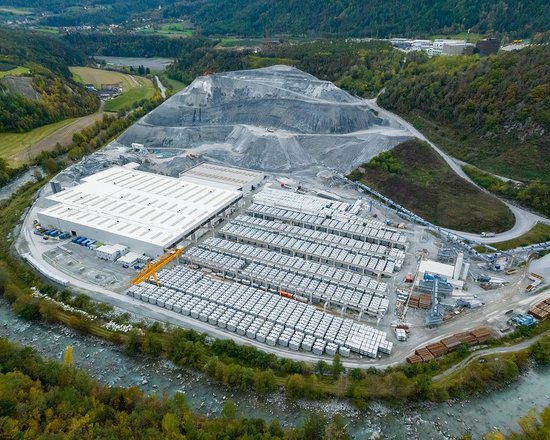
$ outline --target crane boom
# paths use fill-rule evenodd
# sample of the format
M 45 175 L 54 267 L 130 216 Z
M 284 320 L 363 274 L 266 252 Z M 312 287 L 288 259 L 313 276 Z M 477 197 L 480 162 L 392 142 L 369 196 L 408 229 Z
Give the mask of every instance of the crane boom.
M 180 247 L 172 250 L 162 256 L 158 259 L 148 263 L 145 267 L 137 276 L 132 279 L 132 284 L 136 285 L 144 281 L 151 280 L 149 279 L 153 278 L 157 286 L 160 286 L 157 275 L 157 271 L 176 258 L 183 252 L 184 248 Z

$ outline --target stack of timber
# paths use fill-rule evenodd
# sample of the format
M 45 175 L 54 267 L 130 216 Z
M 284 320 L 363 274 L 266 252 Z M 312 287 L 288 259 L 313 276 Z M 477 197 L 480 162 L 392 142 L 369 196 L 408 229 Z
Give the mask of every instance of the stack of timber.
M 411 295 L 409 299 L 408 306 L 415 309 L 419 308 L 419 301 L 420 299 L 418 295 Z
M 461 344 L 460 340 L 454 336 L 450 336 L 442 339 L 441 342 L 447 349 L 448 351 L 452 351 L 459 347 Z
M 550 316 L 550 298 L 548 298 L 534 306 L 528 310 L 528 313 L 532 315 L 535 318 L 540 321 L 544 321 L 546 319 Z
M 445 345 L 440 342 L 430 344 L 425 347 L 434 355 L 432 356 L 436 357 L 436 358 L 448 353 L 448 350 Z
M 434 359 L 435 358 L 433 354 L 426 348 L 428 347 L 423 347 L 421 348 L 416 350 L 415 353 L 417 355 L 421 357 L 423 362 L 426 362 Z
M 415 354 L 406 358 L 407 362 L 410 364 L 415 364 L 423 362 L 423 360 L 421 356 Z
M 419 299 L 419 307 L 422 309 L 428 310 L 431 308 L 432 302 L 432 296 L 429 294 L 420 294 Z
M 430 344 L 415 351 L 415 354 L 408 357 L 406 362 L 413 364 L 421 362 L 425 362 L 433 359 L 453 351 L 463 344 L 472 345 L 485 342 L 493 337 L 489 328 L 483 327 L 474 330 L 458 333 L 440 340 L 439 342 Z
M 489 329 L 484 327 L 482 328 L 476 329 L 471 332 L 471 333 L 476 339 L 478 343 L 486 342 L 487 340 L 491 339 L 491 333 Z

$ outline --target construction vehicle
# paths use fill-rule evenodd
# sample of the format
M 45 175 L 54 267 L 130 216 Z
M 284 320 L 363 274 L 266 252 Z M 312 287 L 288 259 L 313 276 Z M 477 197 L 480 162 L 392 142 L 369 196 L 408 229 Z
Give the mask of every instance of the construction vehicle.
M 163 267 L 167 264 L 175 259 L 183 252 L 184 248 L 183 247 L 179 247 L 168 252 L 156 260 L 154 260 L 146 264 L 144 268 L 136 277 L 131 280 L 132 284 L 137 285 L 144 281 L 154 280 L 156 285 L 160 287 L 160 284 L 157 276 L 157 272 Z

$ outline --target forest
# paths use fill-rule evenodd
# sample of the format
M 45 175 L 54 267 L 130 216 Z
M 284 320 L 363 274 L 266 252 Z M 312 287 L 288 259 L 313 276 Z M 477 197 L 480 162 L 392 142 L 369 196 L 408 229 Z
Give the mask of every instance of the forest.
M 405 67 L 386 84 L 386 91 L 378 98 L 381 105 L 404 116 L 432 140 L 457 158 L 483 169 L 508 177 L 520 180 L 540 179 L 547 182 L 550 177 L 550 46 L 527 48 L 521 51 L 501 52 L 497 55 L 484 58 L 473 56 L 428 58 L 422 54 L 409 54 Z
M 0 93 L 4 93 L 10 98 L 0 100 L 0 132 L 25 132 L 37 127 L 69 118 L 83 116 L 97 111 L 99 107 L 99 101 L 96 96 L 86 91 L 83 86 L 75 83 L 69 79 L 59 75 L 55 75 L 50 71 L 38 65 L 31 65 L 32 87 L 40 96 L 40 100 L 33 100 L 19 93 L 15 93 L 0 83 Z
M 271 34 L 328 35 L 385 37 L 394 36 L 413 36 L 455 33 L 470 30 L 481 33 L 508 33 L 513 36 L 527 37 L 536 32 L 545 31 L 550 18 L 550 5 L 542 0 L 533 0 L 529 2 L 519 2 L 512 0 L 501 0 L 497 2 L 485 0 L 469 0 L 457 3 L 450 0 L 415 2 L 411 0 L 391 0 L 384 2 L 373 0 L 305 0 L 298 2 L 276 2 L 268 0 L 135 0 L 99 0 L 82 2 L 75 0 L 0 0 L 0 5 L 35 7 L 43 11 L 55 12 L 43 18 L 43 24 L 54 26 L 117 24 L 144 17 L 160 19 L 188 18 L 205 35 L 229 35 L 262 36 L 267 29 Z
M 68 65 L 85 64 L 87 60 L 83 52 L 74 48 L 68 43 L 54 37 L 40 33 L 25 32 L 0 27 L 0 61 L 25 66 L 30 70 L 31 88 L 38 93 L 38 100 L 19 92 L 19 87 L 9 87 L 5 82 L 0 82 L 0 93 L 10 99 L 0 99 L 0 132 L 25 132 L 37 127 L 69 118 L 83 116 L 96 111 L 99 107 L 99 101 L 94 95 L 87 92 L 83 86 L 74 82 L 68 69 Z
M 64 364 L 51 360 L 44 360 L 31 348 L 17 346 L 2 338 L 0 342 L 0 438 L 65 439 L 155 439 L 184 440 L 235 439 L 342 440 L 348 439 L 342 418 L 338 416 L 329 421 L 320 415 L 308 414 L 302 427 L 284 431 L 276 419 L 269 424 L 259 419 L 246 419 L 239 415 L 233 401 L 226 401 L 220 417 L 212 418 L 191 411 L 183 393 L 177 393 L 172 397 L 147 396 L 135 386 L 130 388 L 110 387 L 98 384 L 86 373 L 73 367 L 70 356 L 66 356 Z
M 84 52 L 74 48 L 69 44 L 60 39 L 44 33 L 18 30 L 0 27 L 0 61 L 7 61 L 16 65 L 20 65 L 30 63 L 41 65 L 56 74 L 60 74 L 70 79 L 70 73 L 67 66 L 74 65 L 84 65 L 88 61 Z
M 177 38 L 168 38 L 161 36 L 150 35 L 116 34 L 84 33 L 74 33 L 63 35 L 62 40 L 83 53 L 90 56 L 99 55 L 107 56 L 150 57 L 155 57 L 182 58 L 187 57 L 190 52 L 201 49 L 207 49 L 213 47 L 218 41 L 203 37 Z

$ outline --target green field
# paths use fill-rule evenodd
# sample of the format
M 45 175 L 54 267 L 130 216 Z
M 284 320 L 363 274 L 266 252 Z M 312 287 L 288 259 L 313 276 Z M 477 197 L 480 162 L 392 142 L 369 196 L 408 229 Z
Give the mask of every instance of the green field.
M 82 83 L 92 83 L 96 88 L 100 88 L 102 84 L 109 84 L 122 83 L 123 94 L 105 103 L 105 111 L 117 111 L 140 100 L 151 98 L 155 92 L 155 88 L 151 80 L 147 78 L 129 75 L 124 73 L 113 71 L 104 70 L 87 67 L 69 67 L 75 81 Z
M 0 71 L 0 78 L 11 75 L 12 76 L 24 75 L 29 73 L 30 71 L 29 69 L 25 67 L 20 66 L 13 69 L 6 71 Z
M 166 23 L 161 26 L 157 33 L 171 34 L 185 36 L 193 36 L 193 30 L 186 26 L 182 23 Z
M 106 102 L 105 106 L 105 110 L 115 112 L 120 110 L 134 103 L 143 99 L 148 99 L 153 97 L 155 93 L 155 88 L 152 82 L 146 78 L 136 77 L 141 86 L 132 88 L 118 97 Z
M 169 23 L 165 23 L 159 26 L 145 28 L 140 31 L 141 33 L 150 34 L 159 34 L 171 37 L 191 37 L 193 34 L 193 29 L 188 25 L 184 23 L 174 22 Z
M 29 8 L 25 8 L 6 6 L 0 6 L 0 14 L 4 14 L 23 15 L 29 15 L 33 14 L 33 10 Z
M 73 122 L 75 119 L 72 118 L 37 128 L 25 133 L 0 133 L 0 158 L 8 159 L 23 151 L 31 145 L 39 141 L 63 127 Z
M 182 82 L 171 78 L 166 78 L 166 79 L 168 83 L 176 93 L 186 87 L 185 83 Z
M 431 40 L 440 39 L 447 39 L 466 40 L 467 42 L 474 43 L 475 43 L 485 37 L 483 35 L 478 33 L 473 33 L 463 32 L 458 34 L 452 35 L 434 35 L 430 37 Z
M 218 46 L 223 47 L 228 47 L 251 46 L 258 46 L 264 43 L 264 38 L 254 38 L 244 39 L 236 37 L 225 37 L 227 38 L 222 38 Z
M 59 35 L 61 33 L 58 29 L 54 28 L 46 27 L 38 27 L 34 29 L 40 32 L 47 33 L 55 35 Z

